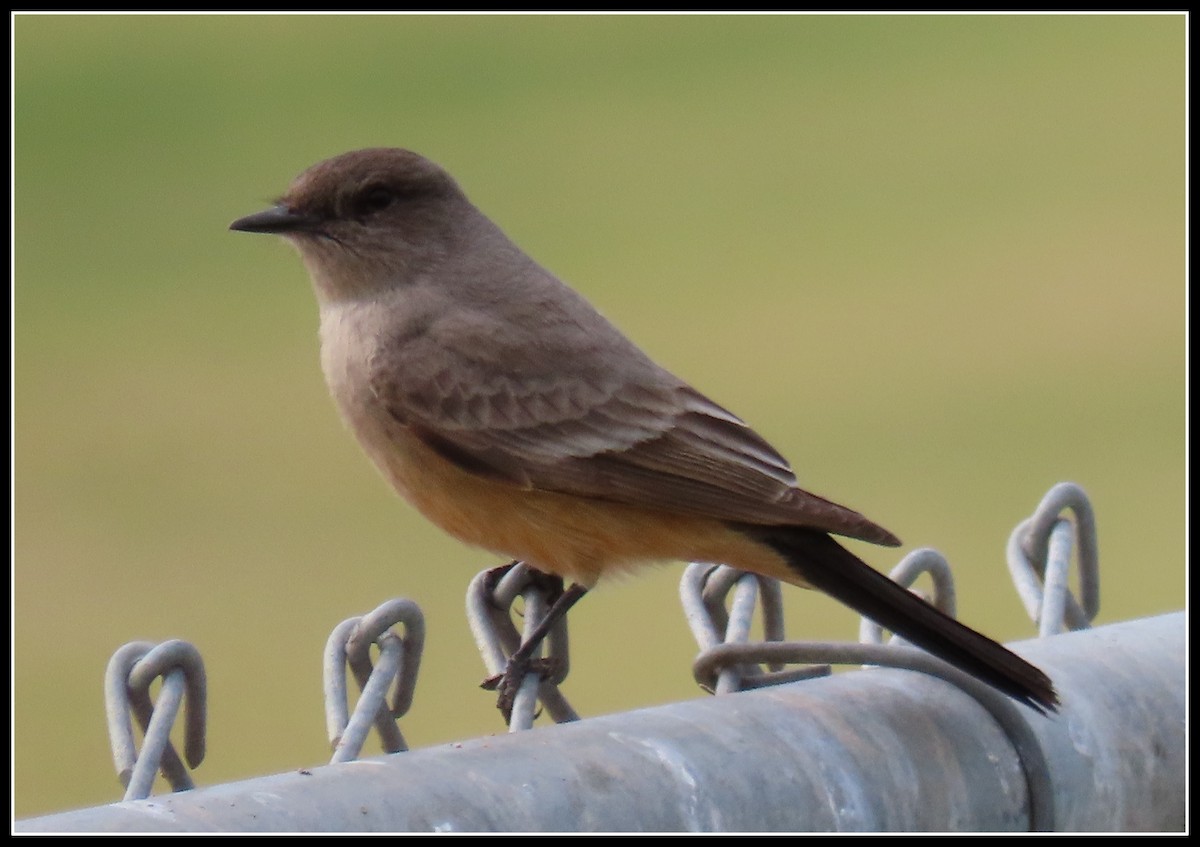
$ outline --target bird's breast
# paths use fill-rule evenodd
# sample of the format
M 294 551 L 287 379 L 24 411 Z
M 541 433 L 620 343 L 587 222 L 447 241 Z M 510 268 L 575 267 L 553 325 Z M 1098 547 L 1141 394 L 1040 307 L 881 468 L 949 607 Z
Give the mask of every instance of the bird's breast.
M 380 339 L 379 310 L 347 304 L 322 307 L 320 325 L 320 356 L 322 369 L 328 389 L 342 418 L 371 460 L 399 492 L 406 497 L 412 481 L 397 474 L 397 468 L 405 465 L 403 453 L 409 437 L 406 428 L 383 406 L 371 385 L 371 363 L 374 351 Z

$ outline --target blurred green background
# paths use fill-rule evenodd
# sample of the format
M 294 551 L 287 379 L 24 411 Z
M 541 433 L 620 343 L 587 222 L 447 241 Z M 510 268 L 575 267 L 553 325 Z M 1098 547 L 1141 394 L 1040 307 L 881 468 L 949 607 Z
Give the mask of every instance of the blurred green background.
M 1003 565 L 1007 535 L 1057 480 L 1085 486 L 1097 510 L 1103 576 L 1101 623 L 1175 610 L 1185 605 L 1185 18 L 1176 16 L 870 16 L 604 17 L 21 16 L 15 17 L 15 397 L 14 686 L 15 814 L 24 816 L 120 799 L 107 748 L 101 686 L 106 660 L 124 641 L 184 637 L 202 649 L 211 682 L 209 757 L 195 776 L 204 785 L 326 762 L 320 652 L 332 626 L 395 595 L 416 599 L 428 617 L 428 642 L 414 706 L 401 727 L 414 747 L 502 731 L 462 610 L 467 581 L 495 559 L 448 540 L 388 491 L 338 421 L 318 373 L 314 302 L 298 258 L 277 240 L 227 232 L 233 218 L 259 209 L 310 163 L 357 146 L 408 146 L 442 163 L 519 244 L 586 295 L 660 361 L 742 415 L 792 459 L 803 486 L 862 510 L 915 546 L 936 546 L 955 565 L 963 619 L 1005 641 L 1033 635 Z M 695 650 L 677 602 L 678 566 L 600 589 L 572 613 L 571 699 L 585 716 L 701 696 L 689 672 Z M 855 618 L 828 599 L 788 590 L 790 635 L 855 638 Z M 881 569 L 905 552 L 854 547 Z

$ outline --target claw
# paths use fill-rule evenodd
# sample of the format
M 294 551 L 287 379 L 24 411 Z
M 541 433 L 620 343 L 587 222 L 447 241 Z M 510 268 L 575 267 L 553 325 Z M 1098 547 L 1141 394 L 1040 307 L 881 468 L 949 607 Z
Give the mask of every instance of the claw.
M 481 682 L 480 687 L 485 690 L 497 691 L 497 707 L 504 717 L 506 724 L 511 723 L 511 716 L 516 696 L 528 673 L 536 673 L 540 679 L 552 679 L 562 667 L 562 662 L 554 658 L 545 658 L 533 659 L 525 657 L 515 657 L 510 660 L 504 673 L 491 676 Z

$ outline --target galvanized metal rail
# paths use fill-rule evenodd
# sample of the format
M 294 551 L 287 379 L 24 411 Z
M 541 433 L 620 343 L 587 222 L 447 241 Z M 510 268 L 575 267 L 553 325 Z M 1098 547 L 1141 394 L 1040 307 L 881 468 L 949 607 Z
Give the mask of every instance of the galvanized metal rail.
M 876 668 L 324 767 L 16 822 L 16 832 L 349 831 L 493 832 L 503 831 L 1029 831 L 1031 800 L 1026 763 L 1007 732 L 969 692 L 922 672 Z M 1061 713 L 1047 718 L 1021 709 L 1046 770 L 1045 801 L 1053 817 L 1040 825 L 1059 831 L 1182 831 L 1186 824 L 1186 615 L 1181 612 L 1047 637 L 1013 646 L 1053 676 L 1063 702 Z

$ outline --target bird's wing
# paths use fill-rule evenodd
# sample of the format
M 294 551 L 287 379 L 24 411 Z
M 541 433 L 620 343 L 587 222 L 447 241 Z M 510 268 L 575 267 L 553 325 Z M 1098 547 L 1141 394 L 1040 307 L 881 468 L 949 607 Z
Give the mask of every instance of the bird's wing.
M 453 357 L 444 347 L 436 359 L 441 366 L 436 372 L 380 360 L 372 369 L 372 389 L 381 405 L 436 452 L 466 470 L 518 486 L 752 524 L 802 525 L 882 544 L 898 544 L 894 536 L 856 512 L 799 489 L 789 463 L 742 420 L 657 367 L 635 369 L 638 378 L 620 378 L 597 369 L 588 374 L 565 366 L 555 372 L 521 376 L 499 373 L 467 352 Z

